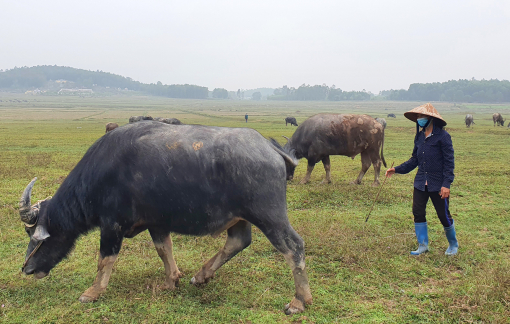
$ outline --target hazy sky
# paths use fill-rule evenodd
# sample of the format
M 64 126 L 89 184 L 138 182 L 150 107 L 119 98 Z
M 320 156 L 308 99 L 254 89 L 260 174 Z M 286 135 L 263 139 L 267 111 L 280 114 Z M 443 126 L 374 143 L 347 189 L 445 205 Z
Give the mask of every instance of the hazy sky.
M 306 1 L 292 0 L 220 1 L 52 1 L 12 1 L 2 0 L 0 14 L 0 69 L 9 69 L 16 66 L 59 65 L 115 73 L 148 83 L 160 81 L 167 84 L 196 84 L 213 88 L 222 87 L 232 90 L 265 87 L 298 86 L 302 84 L 334 84 L 344 90 L 368 90 L 376 93 L 381 90 L 407 88 L 411 83 L 444 81 L 461 78 L 510 79 L 510 0 L 468 0 L 414 1 L 410 0 Z

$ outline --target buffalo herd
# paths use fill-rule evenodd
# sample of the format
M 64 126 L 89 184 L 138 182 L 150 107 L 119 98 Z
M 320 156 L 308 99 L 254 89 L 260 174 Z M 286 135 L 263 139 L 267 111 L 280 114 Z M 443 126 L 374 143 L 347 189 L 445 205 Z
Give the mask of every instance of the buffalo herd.
M 494 126 L 504 126 L 505 121 L 506 121 L 500 113 L 494 113 L 492 117 L 493 122 Z M 472 125 L 475 125 L 474 118 L 472 114 L 467 114 L 465 117 L 465 123 L 468 128 Z M 508 126 L 510 129 L 510 122 Z
M 100 243 L 97 274 L 91 286 L 85 290 L 79 299 L 83 303 L 95 301 L 105 292 L 124 238 L 131 238 L 148 229 L 165 269 L 165 282 L 162 288 L 175 289 L 182 275 L 174 258 L 171 233 L 216 237 L 226 230 L 226 242 L 219 252 L 203 265 L 191 280 L 192 285 L 208 284 L 220 267 L 251 244 L 252 225 L 256 226 L 285 258 L 292 271 L 295 287 L 294 297 L 285 307 L 285 314 L 300 313 L 313 302 L 305 264 L 304 241 L 291 226 L 287 213 L 286 192 L 287 180 L 292 180 L 299 158 L 307 159 L 307 171 L 300 184 L 309 183 L 315 164 L 322 162 L 326 174 L 323 183 L 332 183 L 330 155 L 361 156 L 361 169 L 353 184 L 360 184 L 368 169 L 373 165 L 375 173 L 373 185 L 378 186 L 381 165 L 387 166 L 383 154 L 386 120 L 361 114 L 331 114 L 321 113 L 307 119 L 299 125 L 294 117 L 285 117 L 285 122 L 298 127 L 283 147 L 274 139 L 267 140 L 258 131 L 248 128 L 233 128 L 183 124 L 176 118 L 153 118 L 149 116 L 134 116 L 129 118 L 129 124 L 120 127 L 115 123 L 106 124 L 106 133 L 93 144 L 66 178 L 53 197 L 31 204 L 31 192 L 37 178 L 33 179 L 23 192 L 19 205 L 20 218 L 30 239 L 22 271 L 42 279 L 71 251 L 79 237 L 96 228 L 100 229 Z M 494 123 L 503 126 L 505 119 L 498 113 L 493 116 Z M 472 115 L 466 115 L 465 120 L 467 128 L 474 124 Z
M 161 122 L 167 124 L 179 125 L 183 125 L 183 124 L 179 119 L 175 118 L 168 118 L 158 117 L 154 118 L 150 116 L 133 116 L 129 118 L 129 123 L 133 123 L 141 121 L 146 121 L 151 120 Z M 115 129 L 120 126 L 116 123 L 110 122 L 106 124 L 106 133 L 107 133 Z

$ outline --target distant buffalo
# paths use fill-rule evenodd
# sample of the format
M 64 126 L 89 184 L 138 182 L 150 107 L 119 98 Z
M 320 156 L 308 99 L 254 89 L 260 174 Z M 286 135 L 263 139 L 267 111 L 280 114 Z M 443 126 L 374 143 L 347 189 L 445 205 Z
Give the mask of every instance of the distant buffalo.
M 153 119 L 156 121 L 163 122 L 163 123 L 170 124 L 179 125 L 183 125 L 183 123 L 179 120 L 175 118 L 166 118 L 158 117 Z
M 129 118 L 129 123 L 132 123 L 144 120 L 152 120 L 154 119 L 150 116 L 133 116 Z
M 115 123 L 110 122 L 106 124 L 106 132 L 104 133 L 107 133 L 115 129 L 116 128 L 120 126 L 116 123 Z
M 291 125 L 298 126 L 296 119 L 293 117 L 287 117 L 285 118 L 286 126 L 287 126 L 289 122 Z
M 498 125 L 499 126 L 504 126 L 504 121 L 505 121 L 500 113 L 495 113 L 494 112 L 493 117 L 494 126 Z
M 474 120 L 473 115 L 469 114 L 467 114 L 465 118 L 465 123 L 468 128 L 472 125 L 476 124 L 474 122 Z
M 373 163 L 375 172 L 374 185 L 378 185 L 380 169 L 382 162 L 386 166 L 383 154 L 384 138 L 384 127 L 373 118 L 367 115 L 341 114 L 318 114 L 307 119 L 301 124 L 283 148 L 285 152 L 294 153 L 297 159 L 305 158 L 309 161 L 305 178 L 301 180 L 299 184 L 304 184 L 310 181 L 311 174 L 316 163 L 322 160 L 326 173 L 326 178 L 324 182 L 331 183 L 330 170 L 330 155 L 341 155 L 348 156 L 354 159 L 355 155 L 361 154 L 362 169 L 358 177 L 353 183 L 360 184 L 363 177 Z M 293 178 L 293 170 L 288 177 L 288 181 Z
M 375 118 L 376 121 L 380 123 L 383 127 L 383 129 L 385 129 L 387 125 L 387 123 L 385 119 L 383 118 Z
M 389 118 L 396 118 L 396 115 L 392 113 L 391 113 L 386 116 Z

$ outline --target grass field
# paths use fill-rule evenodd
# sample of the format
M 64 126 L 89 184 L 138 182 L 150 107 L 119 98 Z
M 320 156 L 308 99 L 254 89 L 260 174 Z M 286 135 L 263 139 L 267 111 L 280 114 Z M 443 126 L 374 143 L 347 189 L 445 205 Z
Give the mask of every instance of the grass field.
M 173 235 L 175 259 L 184 276 L 177 291 L 165 291 L 158 289 L 164 278 L 163 265 L 147 232 L 124 242 L 106 293 L 94 304 L 81 304 L 77 298 L 95 279 L 100 233 L 96 230 L 78 240 L 75 250 L 44 279 L 37 280 L 20 272 L 28 241 L 16 207 L 23 189 L 34 176 L 40 177 L 33 190 L 33 201 L 52 195 L 92 143 L 104 134 L 104 125 L 108 122 L 127 123 L 129 116 L 147 114 L 156 117 L 177 117 L 185 123 L 237 127 L 252 127 L 265 136 L 284 140 L 280 135 L 291 136 L 296 127 L 285 127 L 284 118 L 292 115 L 300 122 L 318 112 L 366 113 L 379 118 L 395 112 L 397 119 L 388 118 L 384 150 L 386 161 L 397 165 L 408 159 L 412 151 L 415 128 L 402 114 L 420 103 L 394 102 L 277 102 L 182 100 L 149 97 L 106 97 L 102 98 L 46 97 L 0 94 L 0 323 L 91 323 L 276 323 L 414 323 L 431 322 L 508 323 L 510 316 L 510 163 L 510 129 L 492 126 L 492 113 L 499 112 L 510 118 L 510 105 L 433 104 L 448 122 L 447 130 L 452 136 L 456 160 L 455 181 L 452 186 L 451 211 L 455 220 L 460 247 L 458 256 L 446 257 L 444 252 L 448 245 L 440 223 L 430 204 L 428 217 L 431 253 L 412 258 L 408 252 L 416 247 L 411 209 L 414 172 L 408 175 L 397 175 L 388 180 L 366 227 L 364 220 L 378 189 L 370 186 L 373 179 L 373 168 L 366 175 L 362 185 L 349 185 L 361 168 L 360 158 L 332 157 L 332 185 L 320 184 L 325 174 L 321 164 L 316 165 L 310 184 L 298 185 L 306 170 L 306 160 L 301 160 L 294 181 L 288 184 L 288 214 L 292 225 L 306 242 L 306 259 L 314 303 L 302 314 L 287 316 L 281 310 L 294 294 L 292 275 L 283 258 L 258 229 L 254 229 L 252 245 L 219 269 L 214 279 L 204 288 L 196 288 L 188 282 L 202 265 L 224 245 L 225 233 L 218 238 Z M 473 113 L 476 125 L 468 129 L 463 125 L 465 113 Z M 249 113 L 249 123 L 244 122 L 244 113 Z

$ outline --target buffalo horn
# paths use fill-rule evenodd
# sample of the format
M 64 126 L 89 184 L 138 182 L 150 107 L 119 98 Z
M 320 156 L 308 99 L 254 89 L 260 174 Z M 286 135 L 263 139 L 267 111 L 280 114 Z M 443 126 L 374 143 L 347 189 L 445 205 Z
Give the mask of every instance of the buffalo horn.
M 28 185 L 25 189 L 19 203 L 19 210 L 21 221 L 29 225 L 32 225 L 36 223 L 37 219 L 38 209 L 32 208 L 31 203 L 31 192 L 37 177 L 35 177 Z
M 289 140 L 290 139 L 286 136 L 282 135 L 282 137 L 284 137 L 288 142 Z

